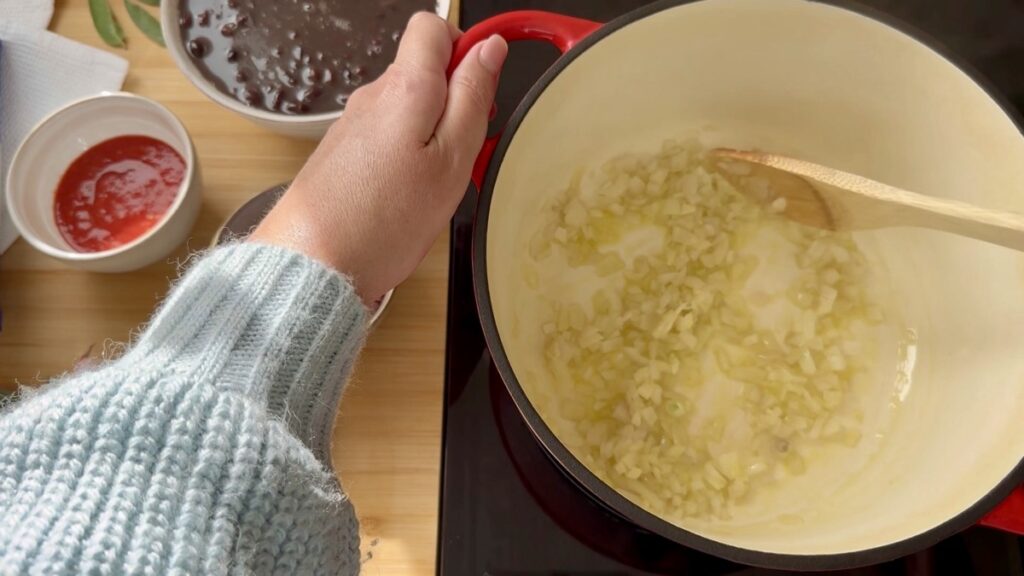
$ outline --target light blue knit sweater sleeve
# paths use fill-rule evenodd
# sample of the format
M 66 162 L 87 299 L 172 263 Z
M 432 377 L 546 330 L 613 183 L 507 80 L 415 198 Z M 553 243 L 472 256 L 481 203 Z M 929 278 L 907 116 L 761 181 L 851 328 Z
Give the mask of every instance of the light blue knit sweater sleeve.
M 213 251 L 195 263 L 176 286 L 136 343 L 117 361 L 46 386 L 3 411 L 0 426 L 0 574 L 350 574 L 359 571 L 359 537 L 354 509 L 340 490 L 330 466 L 329 441 L 341 390 L 364 338 L 365 309 L 344 277 L 298 254 L 269 246 L 241 244 Z

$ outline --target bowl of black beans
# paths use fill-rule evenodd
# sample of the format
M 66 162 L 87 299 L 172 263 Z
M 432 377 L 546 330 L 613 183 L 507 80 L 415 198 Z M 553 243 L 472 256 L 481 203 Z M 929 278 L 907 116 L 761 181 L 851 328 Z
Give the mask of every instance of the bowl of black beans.
M 288 135 L 318 139 L 343 112 L 351 92 L 380 76 L 395 57 L 399 40 L 411 15 L 420 11 L 432 11 L 447 18 L 450 0 L 164 0 L 161 4 L 163 34 L 173 60 L 190 81 L 211 100 L 271 130 Z

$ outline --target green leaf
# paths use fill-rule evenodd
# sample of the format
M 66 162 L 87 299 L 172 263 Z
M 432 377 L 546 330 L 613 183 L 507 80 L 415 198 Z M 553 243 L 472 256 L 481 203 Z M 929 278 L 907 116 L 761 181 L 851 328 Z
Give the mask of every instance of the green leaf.
M 151 40 L 161 46 L 165 46 L 159 21 L 148 12 L 144 8 L 130 0 L 123 0 L 130 18 L 139 29 Z
M 140 3 L 150 6 L 156 7 L 160 5 L 160 0 L 139 0 Z
M 125 41 L 122 29 L 113 14 L 107 0 L 89 0 L 90 13 L 95 27 L 102 40 L 108 45 L 114 47 L 125 47 Z

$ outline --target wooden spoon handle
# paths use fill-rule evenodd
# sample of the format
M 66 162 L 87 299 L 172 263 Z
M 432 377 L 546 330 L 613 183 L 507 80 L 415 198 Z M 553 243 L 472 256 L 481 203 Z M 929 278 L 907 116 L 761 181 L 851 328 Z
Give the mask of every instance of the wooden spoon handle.
M 1024 251 L 1024 216 L 1004 211 L 991 210 L 956 201 L 923 196 L 918 194 L 906 192 L 924 201 L 903 204 L 898 207 L 903 214 L 893 214 L 893 220 L 897 222 L 948 232 L 984 241 L 1020 251 Z
M 834 218 L 842 220 L 841 227 L 849 229 L 861 229 L 904 226 L 914 226 L 947 232 L 999 245 L 1024 252 L 1024 216 L 1012 212 L 988 209 L 964 202 L 924 195 L 888 185 L 856 175 L 832 169 L 817 170 L 817 165 L 810 165 L 799 168 L 801 177 L 815 182 Z
M 958 201 L 932 197 L 901 189 L 860 176 L 802 160 L 771 154 L 723 149 L 716 149 L 715 154 L 720 157 L 742 160 L 771 170 L 767 177 L 777 190 L 789 192 L 796 190 L 804 196 L 810 196 L 815 193 L 828 215 L 826 227 L 838 230 L 853 230 L 905 226 L 913 226 L 948 232 L 992 243 L 1024 252 L 1024 216 L 1011 212 L 987 209 Z M 794 183 L 794 176 L 811 187 L 801 191 Z

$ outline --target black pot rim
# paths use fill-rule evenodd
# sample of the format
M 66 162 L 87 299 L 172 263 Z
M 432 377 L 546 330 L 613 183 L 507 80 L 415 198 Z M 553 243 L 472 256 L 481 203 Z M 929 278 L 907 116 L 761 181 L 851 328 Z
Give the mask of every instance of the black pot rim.
M 1024 457 L 1005 478 L 974 504 L 936 526 L 896 542 L 868 549 L 831 554 L 805 555 L 767 552 L 737 547 L 704 537 L 668 522 L 636 505 L 601 480 L 583 465 L 557 438 L 528 399 L 511 366 L 497 330 L 486 271 L 487 228 L 494 183 L 502 161 L 514 136 L 532 106 L 556 77 L 587 49 L 627 25 L 671 8 L 701 0 L 660 0 L 630 12 L 603 25 L 561 56 L 530 89 L 510 117 L 489 164 L 479 196 L 473 235 L 472 253 L 474 286 L 483 333 L 495 365 L 517 408 L 544 449 L 594 497 L 618 514 L 642 528 L 688 547 L 740 563 L 767 568 L 795 570 L 829 570 L 860 567 L 887 561 L 922 550 L 974 524 L 1024 482 Z M 932 37 L 892 16 L 849 0 L 812 0 L 817 2 L 850 11 L 894 29 L 924 45 L 962 71 L 997 104 L 1022 134 L 1024 124 L 1016 111 L 996 89 L 970 65 Z

